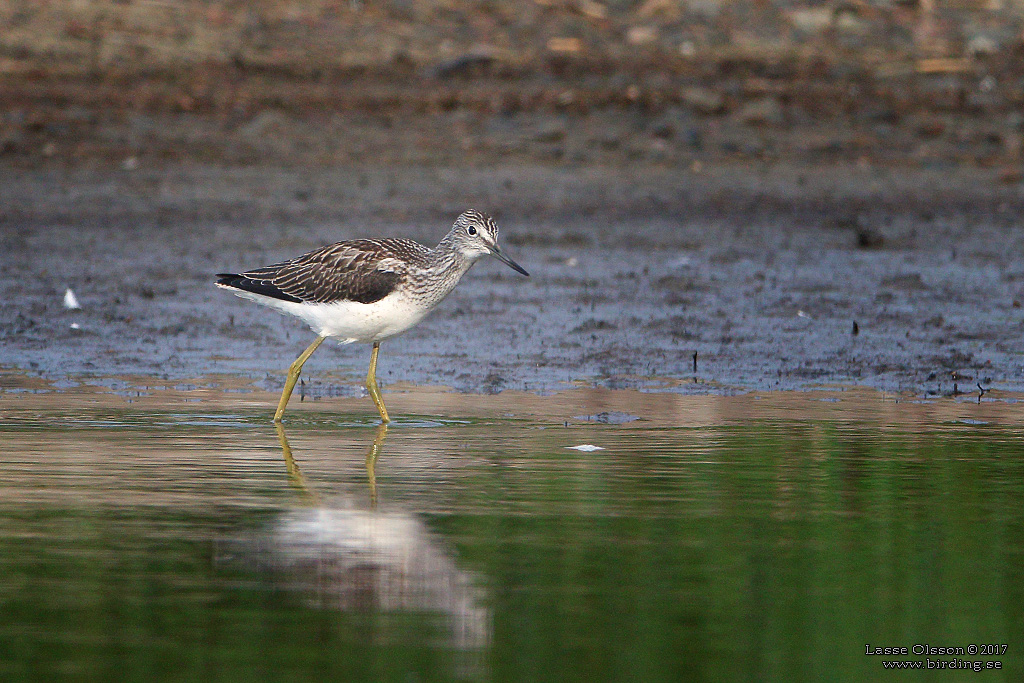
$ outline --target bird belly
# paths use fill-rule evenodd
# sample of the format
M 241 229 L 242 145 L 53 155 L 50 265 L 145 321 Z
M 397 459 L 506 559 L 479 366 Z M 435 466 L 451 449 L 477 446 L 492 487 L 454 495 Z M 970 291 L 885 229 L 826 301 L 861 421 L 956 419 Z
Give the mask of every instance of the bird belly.
M 285 301 L 229 287 L 222 287 L 239 296 L 301 319 L 315 332 L 322 336 L 334 338 L 346 343 L 380 341 L 405 331 L 423 319 L 431 308 L 416 304 L 413 300 L 399 293 L 393 293 L 375 302 L 367 304 L 347 300 L 329 303 L 299 303 Z
M 418 323 L 429 312 L 429 308 L 415 305 L 409 298 L 398 293 L 393 293 L 376 302 L 367 304 L 350 301 L 345 301 L 316 305 L 322 307 L 317 313 L 320 326 L 311 325 L 320 335 L 360 342 L 370 342 L 379 341 L 401 333 Z

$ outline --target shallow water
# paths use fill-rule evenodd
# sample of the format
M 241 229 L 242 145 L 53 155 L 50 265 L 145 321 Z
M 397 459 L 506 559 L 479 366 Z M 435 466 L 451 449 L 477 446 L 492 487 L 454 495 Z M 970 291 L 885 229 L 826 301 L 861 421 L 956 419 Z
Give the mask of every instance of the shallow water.
M 4 400 L 0 422 L 0 679 L 19 680 L 581 680 L 1021 680 L 1024 621 L 1024 445 L 1012 402 L 977 405 L 944 400 L 925 406 L 875 396 L 873 413 L 840 392 L 820 397 L 673 397 L 691 410 L 651 416 L 640 393 L 595 405 L 559 407 L 577 418 L 563 420 L 484 408 L 406 415 L 383 431 L 362 412 L 351 416 L 318 406 L 298 406 L 281 433 L 269 423 L 267 411 L 234 398 L 174 408 L 100 402 Z M 1002 671 L 885 672 L 882 656 L 865 656 L 865 646 L 1005 644 L 1005 654 L 930 658 L 1002 662 Z M 603 450 L 572 450 L 587 443 Z

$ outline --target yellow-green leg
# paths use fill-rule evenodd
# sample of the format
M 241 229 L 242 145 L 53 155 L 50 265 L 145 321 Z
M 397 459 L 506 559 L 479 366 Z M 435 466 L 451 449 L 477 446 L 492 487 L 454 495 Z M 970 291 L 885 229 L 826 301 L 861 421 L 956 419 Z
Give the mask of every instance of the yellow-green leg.
M 377 386 L 376 375 L 376 368 L 380 342 L 374 342 L 366 381 L 366 386 L 371 397 L 381 416 L 383 423 L 387 424 L 390 420 L 386 408 L 379 390 Z
M 378 426 L 374 442 L 366 456 L 366 466 L 370 491 L 371 508 L 376 508 L 377 502 L 377 494 L 375 478 L 375 465 L 387 435 L 388 428 L 386 422 Z
M 280 422 L 283 416 L 284 412 L 304 364 L 313 353 L 326 338 L 322 336 L 319 336 L 290 366 L 285 384 L 274 419 L 275 422 Z

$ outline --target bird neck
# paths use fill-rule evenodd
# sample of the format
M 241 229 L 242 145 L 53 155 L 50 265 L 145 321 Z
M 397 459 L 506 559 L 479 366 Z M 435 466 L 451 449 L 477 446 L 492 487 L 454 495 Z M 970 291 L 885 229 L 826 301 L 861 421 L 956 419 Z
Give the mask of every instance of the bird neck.
M 476 260 L 465 257 L 456 247 L 450 234 L 441 241 L 437 247 L 431 250 L 428 270 L 430 283 L 428 287 L 439 300 L 451 292 Z
M 459 278 L 472 266 L 476 259 L 467 258 L 457 247 L 454 231 L 447 234 L 431 252 L 431 266 L 439 272 L 456 273 Z

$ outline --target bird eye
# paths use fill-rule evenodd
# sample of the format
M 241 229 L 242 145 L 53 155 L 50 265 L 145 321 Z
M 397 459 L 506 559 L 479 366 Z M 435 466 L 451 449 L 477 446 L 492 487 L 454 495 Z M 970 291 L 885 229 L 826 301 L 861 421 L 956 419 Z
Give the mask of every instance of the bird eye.
M 471 225 L 467 229 L 467 233 L 471 236 L 475 236 L 477 233 L 477 229 L 476 227 Z

